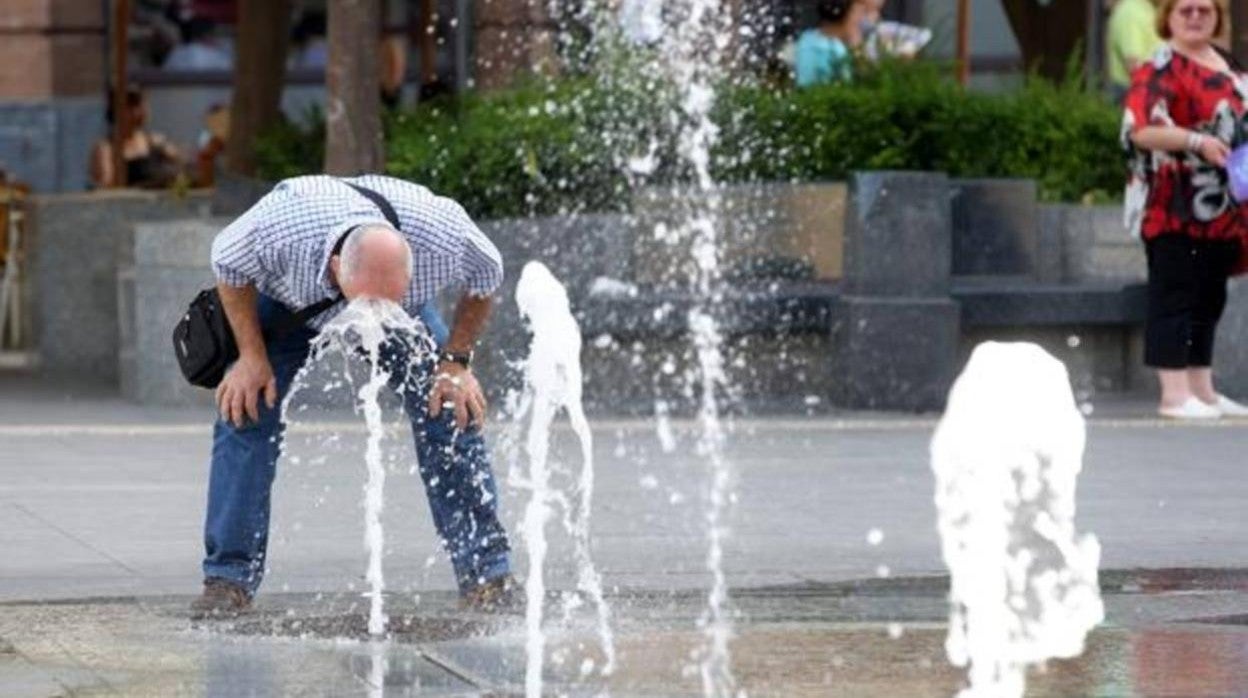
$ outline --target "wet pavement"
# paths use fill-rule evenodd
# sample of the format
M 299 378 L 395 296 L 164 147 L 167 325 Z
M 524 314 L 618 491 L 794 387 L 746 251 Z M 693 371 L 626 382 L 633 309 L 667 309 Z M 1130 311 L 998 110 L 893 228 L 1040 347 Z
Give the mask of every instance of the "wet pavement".
M 364 637 L 361 428 L 347 415 L 328 415 L 296 425 L 277 480 L 269 573 L 254 614 L 233 622 L 191 623 L 186 607 L 197 588 L 210 415 L 203 410 L 155 410 L 126 405 L 106 396 L 65 399 L 0 387 L 0 696 L 236 696 L 511 695 L 523 688 L 524 638 L 521 618 L 466 615 L 456 610 L 447 560 L 437 549 L 405 435 L 395 430 L 385 513 L 390 640 L 375 644 Z M 927 456 L 933 416 L 827 414 L 801 418 L 737 419 L 727 447 L 738 477 L 724 560 L 737 618 L 732 667 L 750 696 L 953 696 L 965 675 L 944 659 L 945 589 Z M 1030 678 L 1028 696 L 1248 696 L 1248 480 L 1244 474 L 1248 421 L 1183 427 L 1157 422 L 1139 402 L 1095 406 L 1078 496 L 1078 527 L 1099 536 L 1107 617 L 1079 659 L 1056 662 Z M 675 449 L 662 449 L 652 422 L 594 418 L 598 469 L 592 551 L 612 601 L 620 661 L 614 675 L 601 678 L 592 620 L 575 613 L 565 623 L 559 600 L 550 602 L 548 694 L 638 696 L 701 695 L 694 660 L 705 586 L 705 467 L 693 453 L 692 424 L 674 421 Z M 528 494 L 508 479 L 507 448 L 497 424 L 493 435 L 505 520 L 514 523 Z M 548 579 L 556 590 L 574 586 L 570 540 L 552 526 Z M 563 429 L 554 438 L 554 461 L 575 464 L 576 444 Z M 517 568 L 524 574 L 523 540 L 517 538 Z
M 6 696 L 298 696 L 500 696 L 523 694 L 525 651 L 522 617 L 461 613 L 449 593 L 389 596 L 390 634 L 383 642 L 367 640 L 364 601 L 354 595 L 284 594 L 266 596 L 255 611 L 235 620 L 192 622 L 187 615 L 188 596 L 0 605 L 0 693 Z M 731 650 L 738 685 L 752 696 L 952 696 L 963 684 L 963 673 L 944 660 L 944 577 L 739 589 L 733 594 L 738 626 Z M 1108 621 L 1090 635 L 1085 653 L 1077 659 L 1056 661 L 1029 676 L 1028 697 L 1117 696 L 1167 697 L 1242 696 L 1248 689 L 1248 571 L 1163 570 L 1147 572 L 1110 572 L 1103 575 Z M 597 672 L 603 659 L 589 618 L 562 615 L 557 597 L 548 603 L 546 695 L 701 696 L 696 666 L 702 596 L 694 592 L 632 591 L 612 595 L 619 668 L 608 678 Z

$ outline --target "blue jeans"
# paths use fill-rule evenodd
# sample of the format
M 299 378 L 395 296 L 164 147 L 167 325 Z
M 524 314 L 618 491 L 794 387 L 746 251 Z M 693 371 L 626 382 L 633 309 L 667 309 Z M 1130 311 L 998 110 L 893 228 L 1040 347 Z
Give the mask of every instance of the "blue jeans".
M 205 528 L 204 577 L 225 579 L 240 584 L 253 595 L 263 579 L 269 527 L 271 490 L 285 429 L 280 419 L 281 405 L 300 366 L 307 360 L 314 331 L 302 328 L 267 344 L 268 357 L 277 381 L 279 399 L 276 408 L 268 409 L 260 399 L 260 420 L 239 428 L 218 418 L 215 426 Z M 448 550 L 461 592 L 509 573 L 509 544 L 497 514 L 497 493 L 484 440 L 475 426 L 456 434 L 452 411 L 444 410 L 439 418 L 428 417 L 426 389 L 403 389 L 404 409 L 411 422 L 419 465 L 436 530 Z M 392 371 L 392 389 L 428 384 L 435 363 L 430 357 L 412 370 L 406 387 L 402 371 Z M 262 328 L 272 327 L 289 309 L 262 295 L 258 306 Z M 433 305 L 425 305 L 420 314 L 439 345 L 446 341 L 447 329 Z M 397 359 L 394 346 L 387 345 L 392 357 L 383 356 L 383 362 Z

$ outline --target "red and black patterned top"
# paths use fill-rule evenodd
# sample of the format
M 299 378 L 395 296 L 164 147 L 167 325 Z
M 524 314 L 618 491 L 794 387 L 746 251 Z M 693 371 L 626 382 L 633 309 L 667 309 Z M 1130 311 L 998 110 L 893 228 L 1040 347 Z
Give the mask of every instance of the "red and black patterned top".
M 1143 126 L 1177 126 L 1215 137 L 1232 147 L 1242 143 L 1244 130 L 1245 102 L 1248 97 L 1248 83 L 1244 74 L 1231 75 L 1211 69 L 1163 45 L 1150 62 L 1135 70 L 1127 97 L 1121 139 L 1130 157 L 1130 174 L 1125 203 L 1125 222 L 1133 234 L 1146 240 L 1169 234 L 1185 234 L 1197 239 L 1248 239 L 1248 205 L 1235 201 L 1230 194 L 1227 172 L 1193 153 L 1142 150 L 1133 144 L 1129 136 Z

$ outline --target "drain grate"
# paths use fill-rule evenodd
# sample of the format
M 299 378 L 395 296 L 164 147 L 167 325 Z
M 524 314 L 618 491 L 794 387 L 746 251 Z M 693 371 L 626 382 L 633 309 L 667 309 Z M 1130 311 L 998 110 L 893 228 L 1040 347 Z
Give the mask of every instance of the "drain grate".
M 1248 614 L 1235 614 L 1231 615 L 1217 616 L 1193 619 L 1187 622 L 1201 624 L 1233 626 L 1248 626 Z
M 278 616 L 239 620 L 224 629 L 236 634 L 257 636 L 262 635 L 307 638 L 311 637 L 330 639 L 348 638 L 364 640 L 369 639 L 367 614 L 345 614 L 329 616 Z M 390 616 L 387 626 L 388 637 L 391 641 L 410 643 L 431 643 L 487 636 L 497 631 L 499 624 L 473 619 L 421 616 L 408 614 Z
M 1248 568 L 1162 568 L 1130 570 L 1106 571 L 1101 572 L 1102 590 L 1111 593 L 1140 594 L 1153 594 L 1179 592 L 1214 591 L 1248 592 Z

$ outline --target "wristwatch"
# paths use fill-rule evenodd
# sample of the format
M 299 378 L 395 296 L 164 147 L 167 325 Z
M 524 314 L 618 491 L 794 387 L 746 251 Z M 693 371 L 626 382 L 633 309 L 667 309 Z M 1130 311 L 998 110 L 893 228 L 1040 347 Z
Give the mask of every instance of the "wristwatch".
M 470 350 L 465 352 L 456 352 L 444 350 L 439 352 L 438 357 L 439 363 L 456 363 L 466 368 L 470 368 L 473 358 L 474 352 Z

